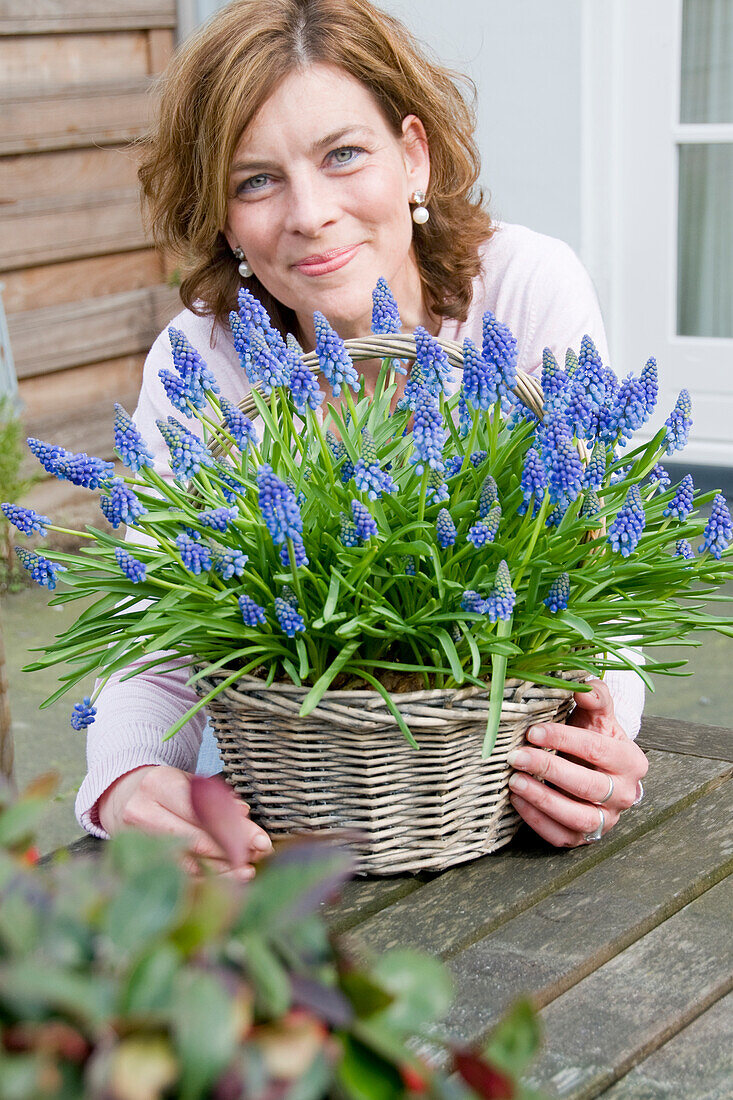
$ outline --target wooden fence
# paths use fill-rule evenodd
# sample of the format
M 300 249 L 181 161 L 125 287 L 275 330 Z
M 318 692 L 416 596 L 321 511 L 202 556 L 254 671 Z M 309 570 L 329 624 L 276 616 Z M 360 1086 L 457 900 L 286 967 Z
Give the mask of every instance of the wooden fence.
M 105 458 L 112 457 L 112 401 L 119 400 L 131 411 L 135 404 L 145 353 L 160 329 L 180 308 L 177 292 L 166 285 L 165 261 L 154 251 L 144 231 L 139 206 L 135 154 L 129 143 L 143 131 L 154 102 L 150 85 L 173 51 L 176 13 L 174 0 L 0 0 L 0 274 L 27 433 Z M 69 522 L 99 508 L 87 492 L 51 478 L 33 489 L 25 503 Z

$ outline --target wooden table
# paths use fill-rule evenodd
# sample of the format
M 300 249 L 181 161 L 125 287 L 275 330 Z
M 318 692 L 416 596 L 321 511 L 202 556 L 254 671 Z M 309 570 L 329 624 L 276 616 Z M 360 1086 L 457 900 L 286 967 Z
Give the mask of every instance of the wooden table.
M 502 851 L 438 874 L 352 880 L 328 915 L 329 923 L 358 954 L 400 946 L 424 949 L 444 959 L 455 978 L 456 998 L 444 1028 L 458 1043 L 482 1040 L 515 997 L 529 993 L 542 1014 L 544 1045 L 525 1082 L 550 1097 L 656 1100 L 663 1098 L 729 1100 L 733 1095 L 733 878 L 733 831 L 730 778 L 733 773 L 733 731 L 665 719 L 645 718 L 639 740 L 651 760 L 643 803 L 627 812 L 603 842 L 569 851 L 552 850 L 526 828 Z M 71 848 L 89 847 L 90 837 Z

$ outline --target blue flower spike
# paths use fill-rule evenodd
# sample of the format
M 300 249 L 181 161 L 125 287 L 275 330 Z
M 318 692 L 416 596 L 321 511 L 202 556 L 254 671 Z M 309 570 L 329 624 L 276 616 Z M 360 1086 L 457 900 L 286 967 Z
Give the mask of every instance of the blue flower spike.
M 61 572 L 66 571 L 65 567 L 48 559 L 34 551 L 15 546 L 15 552 L 24 567 L 34 581 L 50 590 L 54 590 L 56 586 L 56 575 Z
M 371 514 L 366 506 L 356 499 L 352 499 L 351 506 L 353 518 L 357 533 L 361 540 L 365 541 L 377 535 L 378 531 L 377 524 L 374 518 Z
M 451 516 L 447 509 L 443 508 L 438 514 L 436 522 L 436 537 L 441 548 L 445 549 L 455 544 L 457 536 L 457 531 Z
M 471 589 L 464 591 L 460 605 L 461 609 L 469 613 L 484 614 L 486 610 L 486 600 L 477 592 Z
M 276 615 L 281 628 L 287 637 L 293 638 L 296 633 L 301 633 L 305 631 L 305 622 L 299 611 L 297 603 L 293 604 L 290 599 L 284 596 L 280 596 L 275 598 L 274 602 Z
M 244 624 L 251 627 L 255 627 L 266 622 L 265 610 L 247 595 L 242 595 L 238 597 L 238 604 Z
M 275 475 L 270 465 L 262 464 L 257 471 L 258 496 L 259 506 L 267 527 L 277 546 L 291 539 L 295 542 L 302 542 L 303 522 L 293 490 L 283 481 Z
M 145 581 L 146 575 L 146 567 L 144 563 L 133 557 L 127 549 L 122 547 L 116 547 L 114 553 L 118 564 L 122 572 L 134 583 L 141 583 Z
M 109 486 L 109 495 L 103 495 L 100 499 L 100 506 L 101 510 L 113 528 L 118 528 L 121 524 L 134 525 L 138 519 L 146 514 L 146 509 L 139 500 L 133 490 L 128 487 L 121 478 L 113 478 Z
M 567 609 L 570 590 L 570 582 L 568 572 L 563 572 L 552 582 L 547 596 L 543 601 L 546 607 L 553 613 Z
M 210 547 L 205 543 L 193 538 L 189 534 L 182 533 L 175 539 L 175 544 L 181 556 L 184 567 L 193 574 L 199 575 L 203 572 L 209 572 L 212 568 L 212 557 Z
M 476 410 L 489 410 L 499 397 L 498 385 L 499 381 L 498 372 L 494 364 L 485 362 L 476 346 L 469 338 L 465 337 L 463 343 L 464 365 L 462 383 L 462 392 L 464 399 L 469 406 Z
M 342 481 L 347 482 L 352 475 L 358 490 L 367 494 L 370 500 L 374 501 L 384 494 L 394 492 L 396 487 L 390 475 L 381 469 L 378 463 L 378 454 L 374 438 L 367 429 L 362 429 L 362 453 L 352 472 L 351 464 L 348 458 L 345 464 L 348 469 L 349 477 L 345 476 L 346 469 L 342 468 Z
M 485 611 L 492 623 L 498 620 L 508 621 L 513 613 L 516 601 L 516 593 L 512 587 L 509 569 L 506 561 L 502 559 L 497 569 L 494 587 L 485 602 Z
M 372 293 L 373 306 L 372 313 L 371 331 L 376 334 L 388 334 L 399 333 L 402 328 L 402 324 L 397 303 L 385 279 L 380 276 Z
M 686 560 L 694 560 L 695 555 L 692 547 L 688 540 L 684 539 L 679 539 L 675 545 L 675 556 L 679 556 Z
M 615 552 L 620 552 L 623 557 L 628 557 L 637 546 L 646 524 L 646 518 L 638 485 L 633 485 L 628 491 L 625 502 L 612 523 L 607 540 Z
M 96 709 L 91 703 L 90 697 L 84 697 L 81 703 L 76 703 L 73 708 L 70 723 L 73 729 L 80 731 L 87 728 L 93 724 L 97 713 Z
M 11 524 L 22 533 L 29 536 L 36 534 L 47 536 L 47 525 L 53 523 L 49 517 L 39 514 L 32 509 L 19 506 L 7 502 L 0 505 L 4 514 Z
M 694 502 L 694 487 L 692 475 L 688 474 L 683 477 L 672 498 L 663 511 L 663 516 L 668 517 L 673 516 L 682 521 L 686 519 L 692 511 Z
M 200 439 L 172 417 L 168 417 L 168 421 L 156 420 L 156 424 L 170 452 L 171 468 L 177 480 L 184 482 L 191 479 L 204 467 L 214 467 L 213 457 Z
M 691 403 L 689 392 L 684 388 L 680 393 L 674 408 L 665 423 L 667 429 L 664 441 L 666 453 L 670 455 L 686 446 L 692 424 Z
M 508 403 L 513 403 L 513 390 L 516 384 L 517 352 L 517 342 L 509 328 L 497 319 L 491 312 L 487 311 L 483 316 L 482 326 L 483 330 L 482 359 L 496 370 L 497 378 L 498 395 Z
M 245 452 L 251 443 L 256 445 L 258 441 L 255 428 L 251 420 L 244 414 L 240 408 L 223 395 L 220 400 L 220 404 L 224 425 L 233 438 L 241 452 Z
M 699 548 L 699 552 L 710 552 L 718 561 L 729 544 L 733 535 L 733 523 L 731 519 L 731 514 L 724 496 L 718 492 L 713 500 L 710 517 L 703 533 L 703 542 Z
M 134 472 L 138 472 L 142 466 L 153 466 L 153 457 L 141 435 L 135 427 L 132 420 L 123 407 L 119 403 L 115 403 L 114 438 L 115 449 L 124 465 Z
M 357 394 L 360 387 L 359 376 L 341 338 L 335 331 L 321 312 L 315 311 L 313 315 L 316 341 L 315 350 L 322 373 L 331 387 L 334 397 L 339 397 L 343 385 L 350 386 Z

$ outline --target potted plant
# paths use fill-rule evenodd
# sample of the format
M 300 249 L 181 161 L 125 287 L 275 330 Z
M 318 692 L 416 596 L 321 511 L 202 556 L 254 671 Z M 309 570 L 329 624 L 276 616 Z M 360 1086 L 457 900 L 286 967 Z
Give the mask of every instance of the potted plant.
M 54 597 L 58 603 L 95 593 L 99 598 L 29 669 L 67 660 L 75 666 L 51 701 L 95 669 L 103 678 L 149 652 L 172 649 L 189 663 L 200 700 L 167 733 L 172 737 L 196 709 L 206 705 L 221 746 L 226 776 L 246 797 L 270 834 L 348 826 L 363 833 L 357 867 L 382 873 L 443 867 L 490 850 L 509 839 L 519 821 L 509 802 L 507 752 L 521 743 L 532 721 L 566 716 L 579 681 L 612 668 L 633 668 L 651 686 L 650 673 L 672 671 L 683 662 L 637 661 L 628 646 L 652 647 L 713 626 L 730 633 L 731 619 L 713 620 L 701 610 L 700 599 L 731 576 L 731 517 L 721 494 L 695 495 L 689 476 L 673 488 L 659 460 L 685 445 L 690 425 L 690 398 L 684 390 L 664 426 L 650 442 L 634 447 L 629 440 L 653 409 L 657 395 L 657 364 L 650 358 L 639 376 L 618 380 L 586 336 L 561 367 L 546 350 L 541 384 L 516 370 L 516 340 L 500 321 L 486 313 L 481 350 L 467 339 L 462 347 L 433 339 L 423 328 L 404 336 L 389 288 L 381 280 L 374 293 L 374 337 L 344 344 L 321 314 L 315 314 L 316 348 L 309 356 L 273 328 L 261 304 L 244 289 L 231 320 L 233 338 L 252 387 L 239 408 L 222 396 L 206 363 L 178 330 L 169 330 L 176 371 L 160 372 L 172 404 L 198 428 L 194 433 L 177 417 L 157 424 L 170 452 L 171 480 L 152 470 L 148 448 L 122 407 L 116 406 L 115 449 L 130 473 L 115 478 L 112 465 L 31 439 L 28 444 L 48 471 L 101 491 L 101 508 L 114 527 L 129 523 L 133 541 L 90 528 L 80 555 L 18 553 L 35 578 L 53 588 L 58 574 L 70 590 Z M 355 362 L 379 355 L 383 363 L 373 396 L 366 395 Z M 403 396 L 392 411 L 395 376 L 413 361 Z M 5 510 L 27 532 L 51 521 Z M 93 698 L 74 708 L 77 727 L 93 720 Z M 320 372 L 336 398 L 328 402 L 317 380 Z M 463 366 L 460 388 L 451 393 L 455 367 Z M 713 502 L 707 523 L 698 509 Z
M 123 831 L 96 853 L 70 856 L 65 850 L 41 862 L 32 843 L 34 827 L 56 785 L 53 775 L 36 779 L 18 799 L 0 782 L 0 1095 L 6 1100 L 217 1100 L 364 1100 L 364 1096 L 400 1100 L 421 1095 L 435 1100 L 524 1097 L 517 1077 L 538 1047 L 538 1020 L 528 1003 L 520 1002 L 508 1013 L 487 1042 L 468 1048 L 442 1041 L 439 1023 L 451 1003 L 451 979 L 442 963 L 418 952 L 397 949 L 358 963 L 329 932 L 320 910 L 323 902 L 333 899 L 351 873 L 352 857 L 341 847 L 313 840 L 280 844 L 252 884 L 242 885 L 209 873 L 193 879 L 179 866 L 184 847 L 176 839 Z M 230 826 L 234 796 L 222 780 L 193 777 L 192 802 L 200 825 L 237 861 L 236 829 Z

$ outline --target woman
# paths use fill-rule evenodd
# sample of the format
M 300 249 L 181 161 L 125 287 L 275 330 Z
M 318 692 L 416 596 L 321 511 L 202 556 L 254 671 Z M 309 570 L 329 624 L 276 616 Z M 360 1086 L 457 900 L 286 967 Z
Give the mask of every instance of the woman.
M 572 251 L 565 244 L 518 226 L 494 226 L 474 190 L 479 168 L 471 113 L 448 71 L 429 61 L 402 25 L 362 0 L 238 0 L 222 12 L 176 56 L 165 78 L 159 122 L 147 140 L 140 176 L 160 246 L 182 257 L 187 270 L 180 292 L 186 308 L 173 322 L 206 357 L 225 395 L 239 401 L 247 387 L 226 321 L 242 283 L 259 297 L 282 332 L 293 331 L 306 350 L 314 347 L 313 310 L 321 310 L 344 339 L 370 332 L 372 289 L 382 275 L 396 296 L 405 332 L 421 324 L 436 336 L 481 341 L 481 316 L 488 308 L 518 336 L 520 368 L 536 370 L 546 344 L 560 357 L 587 332 L 607 360 L 605 335 L 592 283 Z M 76 799 L 79 821 L 101 837 L 129 825 L 186 836 L 189 852 L 205 858 L 220 872 L 246 878 L 270 842 L 241 806 L 242 828 L 250 843 L 250 863 L 233 869 L 193 823 L 188 792 L 205 724 L 200 714 L 167 743 L 162 734 L 193 700 L 185 672 L 172 664 L 167 673 L 112 680 L 100 696 L 88 743 L 89 772 Z M 643 703 L 642 682 L 631 673 L 613 673 L 576 698 L 577 706 L 569 724 L 544 723 L 515 756 L 512 801 L 526 822 L 551 844 L 570 846 L 598 839 L 637 798 L 647 759 L 634 742 Z M 172 361 L 168 336 L 163 332 L 149 354 L 135 420 L 147 441 L 159 438 L 154 421 L 173 412 L 157 374 Z M 378 364 L 362 364 L 368 388 L 373 388 Z M 170 477 L 161 439 L 155 465 Z

